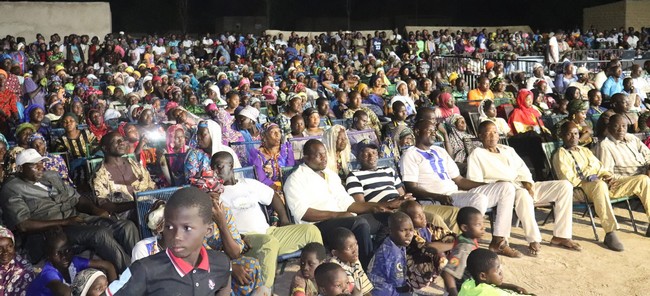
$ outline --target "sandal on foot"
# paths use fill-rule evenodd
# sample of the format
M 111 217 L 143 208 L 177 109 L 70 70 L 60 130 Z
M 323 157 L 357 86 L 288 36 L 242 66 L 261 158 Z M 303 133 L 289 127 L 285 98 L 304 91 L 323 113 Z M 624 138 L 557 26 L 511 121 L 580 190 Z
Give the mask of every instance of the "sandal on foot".
M 556 238 L 562 240 L 559 242 L 554 242 L 551 238 L 550 245 L 552 246 L 564 248 L 569 250 L 578 251 L 582 251 L 582 247 L 577 243 L 569 239 L 566 239 Z
M 528 255 L 531 256 L 536 257 L 540 254 L 541 250 L 541 244 L 538 242 L 534 242 L 528 245 Z
M 518 251 L 512 248 L 504 241 L 502 241 L 498 246 L 497 248 L 490 247 L 489 249 L 499 255 L 502 255 L 513 258 L 518 258 L 522 256 L 522 254 Z

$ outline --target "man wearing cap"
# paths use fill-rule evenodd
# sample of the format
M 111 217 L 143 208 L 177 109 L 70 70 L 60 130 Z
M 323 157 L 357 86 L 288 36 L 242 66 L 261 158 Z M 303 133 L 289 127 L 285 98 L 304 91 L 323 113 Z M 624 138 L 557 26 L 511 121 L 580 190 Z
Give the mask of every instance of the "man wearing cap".
M 379 149 L 375 143 L 363 142 L 359 144 L 358 152 L 356 155 L 360 165 L 360 169 L 350 171 L 346 179 L 346 191 L 358 202 L 389 202 L 395 205 L 401 204 L 404 200 L 414 199 L 411 194 L 406 192 L 398 173 L 391 167 L 378 167 Z M 456 220 L 459 209 L 451 206 L 433 205 L 425 205 L 424 210 L 428 216 L 428 220 L 434 219 L 434 225 L 446 228 L 450 228 L 457 233 L 458 231 Z
M 535 63 L 533 66 L 533 76 L 527 79 L 526 88 L 530 90 L 534 89 L 536 84 L 539 80 L 541 80 L 545 81 L 547 85 L 546 94 L 550 94 L 553 92 L 552 87 L 554 87 L 553 80 L 548 76 L 544 75 L 544 69 L 543 65 L 539 63 Z
M 34 149 L 26 149 L 16 156 L 16 163 L 20 170 L 16 177 L 7 181 L 0 192 L 0 200 L 3 212 L 3 220 L 10 229 L 14 229 L 25 235 L 25 246 L 30 254 L 32 259 L 38 261 L 42 256 L 43 232 L 53 227 L 62 227 L 72 244 L 94 249 L 100 257 L 104 258 L 113 263 L 119 273 L 123 271 L 130 262 L 129 253 L 139 238 L 137 227 L 130 220 L 116 220 L 111 217 L 108 212 L 96 207 L 91 201 L 81 195 L 72 187 L 65 184 L 56 172 L 44 169 L 43 161 L 48 159 L 42 156 Z
M 592 82 L 589 75 L 589 71 L 586 67 L 582 66 L 577 69 L 577 74 L 578 80 L 573 82 L 569 84 L 570 88 L 572 86 L 577 87 L 580 91 L 581 96 L 583 101 L 588 101 L 588 92 L 596 87 L 593 81 Z

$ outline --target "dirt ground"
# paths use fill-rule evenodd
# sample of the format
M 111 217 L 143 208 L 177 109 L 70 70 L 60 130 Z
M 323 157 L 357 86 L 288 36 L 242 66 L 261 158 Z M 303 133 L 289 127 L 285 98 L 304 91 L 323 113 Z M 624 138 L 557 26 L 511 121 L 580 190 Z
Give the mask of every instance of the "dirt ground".
M 553 224 L 552 220 L 543 227 L 541 224 L 548 211 L 538 210 L 537 217 L 543 237 L 542 251 L 536 259 L 525 255 L 521 258 L 514 259 L 501 256 L 506 282 L 520 285 L 536 295 L 649 295 L 650 277 L 650 238 L 644 237 L 648 224 L 648 219 L 641 206 L 634 214 L 639 233 L 634 233 L 627 210 L 620 207 L 614 207 L 620 227 L 618 235 L 625 247 L 625 252 L 616 252 L 606 249 L 602 243 L 605 233 L 600 227 L 599 219 L 595 217 L 600 243 L 595 240 L 588 216 L 582 217 L 582 213 L 574 213 L 573 226 L 574 239 L 583 246 L 582 253 L 550 246 L 548 242 L 552 236 Z M 274 289 L 274 294 L 282 296 L 288 295 L 288 290 L 292 277 L 298 269 L 298 262 L 292 262 L 287 267 L 285 273 L 277 277 Z M 525 254 L 526 245 L 522 229 L 513 227 L 510 244 Z M 439 278 L 434 284 L 418 293 L 424 295 L 444 295 L 444 287 L 442 282 Z M 481 247 L 486 247 L 492 237 L 487 234 L 481 242 Z M 635 209 L 635 202 L 631 205 Z

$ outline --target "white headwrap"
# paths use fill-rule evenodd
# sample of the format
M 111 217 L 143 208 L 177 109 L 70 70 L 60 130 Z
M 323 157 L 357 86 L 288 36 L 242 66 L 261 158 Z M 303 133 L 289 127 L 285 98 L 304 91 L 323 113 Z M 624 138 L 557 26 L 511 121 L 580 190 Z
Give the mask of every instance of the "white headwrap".
M 208 131 L 210 135 L 212 144 L 211 149 L 211 153 L 210 158 L 217 152 L 224 151 L 228 152 L 232 155 L 233 159 L 233 168 L 241 168 L 241 164 L 236 154 L 233 149 L 227 146 L 223 145 L 222 140 L 222 132 L 221 128 L 218 123 L 212 120 L 205 120 L 199 123 L 199 127 L 206 122 Z
M 86 296 L 92 285 L 96 279 L 102 276 L 107 277 L 102 271 L 92 268 L 88 268 L 79 272 L 78 272 L 72 282 L 72 296 Z
M 345 127 L 339 125 L 335 125 L 324 132 L 323 136 L 323 142 L 326 149 L 328 158 L 327 167 L 333 171 L 338 173 L 337 161 L 336 144 L 338 136 L 341 130 L 345 131 Z M 350 161 L 351 155 L 351 146 L 349 140 L 346 139 L 347 144 L 344 150 L 340 152 L 341 165 L 346 174 L 348 173 L 348 165 Z

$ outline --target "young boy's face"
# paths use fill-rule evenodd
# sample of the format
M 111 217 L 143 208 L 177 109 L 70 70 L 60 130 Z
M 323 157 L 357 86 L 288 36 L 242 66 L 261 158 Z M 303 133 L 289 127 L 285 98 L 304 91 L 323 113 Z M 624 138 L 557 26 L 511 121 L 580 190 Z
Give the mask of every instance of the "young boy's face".
M 394 243 L 399 246 L 408 246 L 411 242 L 413 238 L 414 234 L 413 224 L 409 218 L 404 221 L 400 221 L 402 222 L 397 225 L 392 225 L 389 236 Z
M 408 209 L 408 214 L 410 217 L 412 221 L 413 225 L 413 227 L 417 229 L 425 227 L 427 222 L 426 220 L 426 216 L 424 212 L 422 207 L 418 204 L 415 205 Z
M 481 275 L 482 280 L 487 283 L 490 284 L 498 286 L 502 284 L 503 282 L 503 273 L 500 262 L 499 258 L 496 258 L 498 259 L 493 260 L 490 268 L 486 272 L 482 272 Z
M 345 240 L 342 250 L 333 250 L 333 254 L 337 257 L 342 261 L 349 264 L 353 263 L 358 261 L 358 246 L 356 238 L 352 235 Z
M 93 283 L 88 291 L 89 292 L 85 295 L 92 296 L 99 296 L 107 290 L 108 284 L 107 278 L 104 276 L 99 276 Z
M 321 262 L 317 257 L 315 252 L 309 252 L 307 253 L 302 253 L 300 260 L 300 271 L 303 278 L 308 279 L 314 279 L 314 272 Z
M 53 244 L 53 248 L 50 252 L 49 256 L 49 260 L 54 267 L 60 270 L 62 269 L 66 269 L 70 266 L 72 258 L 71 246 L 68 243 L 67 238 L 63 237 L 61 238 L 57 238 L 55 243 Z
M 327 283 L 327 284 L 323 286 L 319 286 L 319 290 L 323 296 L 337 296 L 337 295 L 350 293 L 349 289 L 350 285 L 349 282 L 348 277 L 342 268 L 331 271 L 335 273 L 332 277 L 331 281 Z
M 468 225 L 460 225 L 461 229 L 464 236 L 471 239 L 480 239 L 484 235 L 485 231 L 483 223 L 483 218 L 481 214 L 475 214 L 471 216 L 470 221 Z
M 193 266 L 196 264 L 204 238 L 212 232 L 211 226 L 204 221 L 200 216 L 198 207 L 180 207 L 175 209 L 167 208 L 165 211 L 165 226 L 163 230 L 164 243 L 174 256 L 182 259 Z

